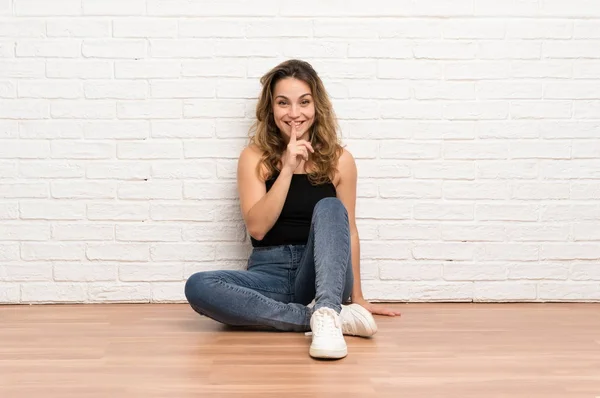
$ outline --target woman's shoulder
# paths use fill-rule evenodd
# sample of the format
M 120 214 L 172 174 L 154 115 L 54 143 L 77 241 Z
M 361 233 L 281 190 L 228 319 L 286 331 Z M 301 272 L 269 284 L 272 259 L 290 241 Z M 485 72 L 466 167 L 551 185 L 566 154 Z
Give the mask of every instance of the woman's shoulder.
M 263 153 L 258 146 L 252 143 L 245 147 L 241 152 L 238 161 L 238 170 L 241 168 L 248 170 L 257 170 L 260 166 L 260 173 L 261 179 L 264 179 L 266 175 L 266 168 L 264 164 L 261 164 Z
M 356 166 L 354 158 L 351 152 L 344 147 L 343 148 L 339 158 L 337 164 L 334 181 L 333 182 L 335 186 L 339 186 L 338 185 L 344 177 L 349 178 L 347 177 L 354 178 L 352 175 L 356 175 Z

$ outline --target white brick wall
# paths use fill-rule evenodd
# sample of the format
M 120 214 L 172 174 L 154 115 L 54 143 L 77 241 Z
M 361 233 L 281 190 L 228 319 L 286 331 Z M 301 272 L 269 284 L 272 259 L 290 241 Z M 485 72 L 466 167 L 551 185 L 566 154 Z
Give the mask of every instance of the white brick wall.
M 437 0 L 235 1 L 231 2 L 176 0 L 0 0 L 0 303 L 97 302 L 182 302 L 185 278 L 199 270 L 242 269 L 250 249 L 239 211 L 235 186 L 236 160 L 251 124 L 259 88 L 258 78 L 278 62 L 295 56 L 310 61 L 320 73 L 333 100 L 346 144 L 356 157 L 359 171 L 357 214 L 361 237 L 364 290 L 368 298 L 386 301 L 600 301 L 600 2 L 593 0 Z

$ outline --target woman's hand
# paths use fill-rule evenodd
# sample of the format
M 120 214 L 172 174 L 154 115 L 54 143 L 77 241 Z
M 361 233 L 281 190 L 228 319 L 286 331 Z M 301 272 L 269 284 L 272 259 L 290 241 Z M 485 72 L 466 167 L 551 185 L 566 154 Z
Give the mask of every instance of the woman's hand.
M 287 168 L 292 175 L 302 160 L 308 161 L 309 151 L 314 154 L 314 150 L 309 142 L 305 140 L 297 140 L 297 128 L 293 121 L 291 124 L 290 139 L 282 158 L 282 169 Z
M 356 303 L 360 305 L 368 310 L 375 315 L 396 316 L 401 316 L 401 312 L 397 311 L 377 305 L 375 305 L 367 301 L 363 298 L 358 298 L 356 299 L 352 299 L 352 303 Z

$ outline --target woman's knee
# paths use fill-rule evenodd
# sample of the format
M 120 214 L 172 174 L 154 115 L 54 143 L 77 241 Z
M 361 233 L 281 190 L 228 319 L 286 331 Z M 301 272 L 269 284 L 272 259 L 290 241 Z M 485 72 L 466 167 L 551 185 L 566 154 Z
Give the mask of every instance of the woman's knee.
M 206 299 L 210 293 L 213 278 L 212 277 L 209 272 L 197 272 L 189 277 L 185 285 L 185 296 L 189 303 L 196 306 L 200 306 Z
M 315 206 L 314 211 L 314 215 L 319 216 L 324 214 L 329 215 L 335 215 L 347 218 L 347 211 L 343 203 L 336 197 L 327 197 L 319 200 Z

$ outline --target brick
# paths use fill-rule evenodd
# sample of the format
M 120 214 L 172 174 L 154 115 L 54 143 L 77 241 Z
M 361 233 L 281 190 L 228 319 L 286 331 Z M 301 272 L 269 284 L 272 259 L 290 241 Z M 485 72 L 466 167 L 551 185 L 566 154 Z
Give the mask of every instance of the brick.
M 138 180 L 143 180 L 148 179 L 151 175 L 151 165 L 143 163 L 135 162 L 117 161 L 119 162 L 95 162 L 87 165 L 86 170 L 86 178 L 91 179 Z
M 124 302 L 135 303 L 146 303 L 150 301 L 151 291 L 150 283 L 124 284 L 104 283 L 98 282 L 100 283 L 91 283 L 89 286 L 89 298 L 91 302 L 116 302 L 120 303 Z
M 56 0 L 51 3 L 43 0 L 14 0 L 14 12 L 16 16 L 59 16 L 82 15 L 81 0 Z
M 47 158 L 50 153 L 50 148 L 47 141 L 39 140 L 3 140 L 0 149 L 0 159 L 40 159 Z
M 164 179 L 208 179 L 216 177 L 216 167 L 214 161 L 187 161 L 185 162 L 162 162 L 153 164 L 151 173 L 153 178 Z
M 85 169 L 83 164 L 74 162 L 64 161 L 49 161 L 21 161 L 19 165 L 19 175 L 25 178 L 82 178 L 85 174 Z
M 441 264 L 417 263 L 392 263 L 385 261 L 381 261 L 379 268 L 379 272 L 381 280 L 419 281 L 428 280 L 441 280 L 442 268 Z
M 535 300 L 537 297 L 536 283 L 512 282 L 474 282 L 474 301 L 478 302 L 481 301 L 494 301 L 509 302 L 528 301 Z
M 113 143 L 86 141 L 68 141 L 63 140 L 59 141 L 51 141 L 51 148 L 52 158 L 59 159 L 102 159 L 113 158 L 115 154 L 115 147 Z
M 85 218 L 85 204 L 80 202 L 56 201 L 22 201 L 19 206 L 20 214 L 21 219 L 30 220 L 79 220 Z
M 506 159 L 508 156 L 508 145 L 504 142 L 499 141 L 497 142 L 452 142 L 450 141 L 445 143 L 444 152 L 444 158 L 447 159 Z
M 50 239 L 50 225 L 43 223 L 3 223 L 3 228 L 0 229 L 0 241 L 44 241 Z
M 89 18 L 60 18 L 58 19 L 50 19 L 46 21 L 46 32 L 48 37 L 61 37 L 84 38 L 88 38 L 111 37 L 111 20 L 96 20 Z
M 212 58 L 215 54 L 216 50 L 216 46 L 213 40 L 193 39 L 150 39 L 150 56 L 156 58 Z
M 566 280 L 569 274 L 569 268 L 566 264 L 544 262 L 542 263 L 516 263 L 508 265 L 508 279 L 541 280 L 545 279 L 556 280 Z
M 412 248 L 412 254 L 415 259 L 420 260 L 439 260 L 450 261 L 473 260 L 473 258 L 476 246 L 470 243 L 417 243 Z
M 117 102 L 117 115 L 119 119 L 161 119 L 180 118 L 182 115 L 182 109 L 181 102 L 177 100 L 150 100 L 146 101 L 139 101 Z
M 120 38 L 173 38 L 177 36 L 177 20 L 173 19 L 153 18 L 144 17 L 142 18 L 121 18 L 113 20 L 113 36 Z
M 504 102 L 490 101 L 485 102 L 465 102 L 445 104 L 443 107 L 443 118 L 451 120 L 500 120 L 508 118 L 509 110 L 508 104 Z
M 99 121 L 86 121 L 83 127 L 83 134 L 86 139 L 97 140 L 117 140 L 140 139 L 145 139 L 149 136 L 150 124 L 146 121 L 121 120 L 119 121 Z
M 485 20 L 474 20 L 454 18 L 453 19 L 444 21 L 442 27 L 444 39 L 503 39 L 506 31 L 506 23 L 501 20 L 497 21 Z
M 67 260 L 74 261 L 83 259 L 85 254 L 85 243 L 35 243 L 25 242 L 21 244 L 21 258 L 26 261 L 55 260 Z
M 182 156 L 182 147 L 181 142 L 173 141 L 155 140 L 145 141 L 133 142 L 126 142 L 117 144 L 117 157 L 120 159 L 180 159 Z
M 81 283 L 75 283 L 38 282 L 25 284 L 21 287 L 21 301 L 24 303 L 53 303 L 57 302 L 64 303 L 81 303 L 86 302 L 88 297 L 87 286 Z
M 80 241 L 78 240 L 90 241 L 101 240 L 99 241 L 109 240 L 113 240 L 115 236 L 114 226 L 110 224 L 61 224 L 63 223 L 53 225 L 52 230 L 52 237 L 54 240 L 65 241 Z
M 489 161 L 486 160 L 482 161 L 477 161 L 477 179 L 511 179 L 515 180 L 522 179 L 536 179 L 538 175 L 538 165 L 535 161 L 523 160 Z
M 152 98 L 215 98 L 217 83 L 210 80 L 183 79 L 181 80 L 157 80 L 151 82 L 150 90 Z M 255 97 L 257 97 L 258 91 L 257 90 Z
M 449 204 L 446 202 L 431 202 L 429 203 L 416 203 L 413 209 L 414 219 L 417 220 L 474 220 L 474 206 L 471 204 Z
M 379 188 L 379 195 L 383 198 L 409 198 L 438 199 L 442 197 L 442 184 L 438 182 L 419 181 L 411 182 L 396 181 L 392 183 L 381 184 Z
M 83 90 L 80 82 L 74 81 L 64 81 L 59 85 L 52 81 L 32 80 L 20 81 L 18 84 L 18 95 L 20 98 L 61 99 L 77 99 L 83 97 Z
M 92 182 L 69 182 L 55 181 L 50 183 L 51 197 L 59 199 L 111 199 L 116 198 L 116 187 L 114 182 L 100 182 L 96 181 Z
M 0 201 L 0 220 L 16 220 L 19 216 L 19 202 L 12 202 Z
M 100 260 L 123 261 L 147 261 L 149 258 L 149 245 L 145 244 L 121 243 L 87 243 L 86 256 L 89 260 Z
M 560 141 L 546 142 L 542 140 L 519 140 L 510 142 L 509 152 L 512 159 L 533 159 L 537 158 L 544 159 L 569 159 L 571 156 L 571 145 L 570 141 Z
M 228 3 L 222 3 L 218 2 L 210 3 L 198 3 L 193 1 L 185 0 L 172 1 L 170 0 L 147 0 L 147 11 L 149 15 L 166 16 L 208 16 L 212 17 L 229 16 L 241 16 L 245 17 L 254 16 L 276 16 L 278 9 L 278 3 L 273 0 L 268 0 L 258 3 L 246 0 L 240 1 L 233 7 Z
M 237 159 L 248 141 L 245 139 L 221 139 L 217 140 L 202 140 L 186 141 L 184 144 L 184 153 L 186 158 L 232 158 Z
M 121 61 L 117 60 L 114 65 L 115 75 L 116 79 L 131 79 L 174 78 L 178 78 L 181 70 L 181 61 L 177 60 L 153 60 Z
M 10 79 L 17 78 L 15 79 L 26 78 L 35 78 L 40 79 L 45 77 L 45 65 L 43 60 L 18 59 L 4 59 L 0 58 L 0 78 L 3 79 L 7 78 Z
M 506 264 L 485 264 L 452 262 L 443 264 L 443 279 L 449 281 L 502 281 L 507 279 L 507 268 Z
M 490 242 L 490 243 L 477 244 L 474 254 L 474 260 L 479 262 L 486 261 L 502 261 L 506 260 L 515 261 L 537 261 L 539 258 L 539 248 L 537 244 L 514 243 L 510 243 Z
M 39 100 L 26 100 L 20 99 L 18 100 L 0 100 L 0 118 L 11 119 L 44 119 L 49 117 L 49 105 L 47 101 Z
M 528 83 L 524 82 L 514 83 L 508 83 L 504 81 L 483 81 L 477 83 L 477 94 L 479 98 L 484 99 L 542 99 L 542 83 Z
M 88 99 L 129 99 L 133 100 L 138 99 L 147 99 L 149 90 L 147 82 L 134 80 L 130 81 L 118 80 L 120 81 L 103 81 L 85 82 L 84 87 L 85 97 Z
M 209 242 L 214 241 L 226 241 L 243 242 L 246 237 L 246 230 L 243 223 L 239 223 L 229 224 L 221 223 L 218 227 L 209 229 L 204 226 L 183 226 L 183 241 L 190 241 Z
M 462 199 L 469 200 L 473 199 L 480 200 L 503 200 L 508 198 L 509 194 L 508 184 L 504 182 L 494 182 L 484 181 L 480 182 L 462 181 L 446 181 L 443 185 L 443 198 L 448 199 Z
M 514 199 L 527 200 L 564 199 L 568 199 L 569 197 L 570 188 L 568 183 L 556 182 L 517 182 L 512 185 L 512 193 L 511 197 Z
M 44 182 L 15 182 L 13 183 L 0 183 L 0 198 L 48 198 L 48 184 Z
M 219 38 L 241 38 L 245 37 L 246 31 L 246 25 L 241 23 L 237 20 L 222 19 L 190 18 L 187 18 L 178 20 L 179 37 L 191 37 L 206 38 L 210 37 Z
M 114 119 L 117 114 L 115 103 L 111 101 L 96 100 L 92 101 L 72 100 L 56 100 L 51 103 L 51 117 L 59 119 Z
M 81 43 L 76 40 L 50 39 L 40 40 L 22 39 L 16 41 L 16 57 L 43 57 L 66 58 L 78 58 L 81 54 Z
M 553 119 L 566 119 L 571 118 L 572 110 L 572 103 L 569 101 L 513 101 L 511 105 L 510 113 L 512 118 L 521 119 L 543 119 L 548 117 L 551 114 Z
M 371 103 L 371 108 L 375 111 L 379 108 L 381 117 L 385 118 L 404 119 L 433 120 L 442 119 L 442 113 L 443 109 L 441 104 L 436 104 L 420 102 L 411 102 L 407 101 L 403 102 L 391 101 L 385 101 L 380 106 L 376 103 Z M 364 115 L 355 116 L 360 112 L 356 109 L 352 109 L 348 118 L 364 118 L 362 119 L 374 118 L 372 114 L 367 112 L 369 109 L 367 108 Z
M 545 225 L 510 225 L 506 226 L 508 240 L 521 242 L 534 241 L 568 241 L 570 238 L 570 228 L 566 225 Z
M 381 220 L 410 219 L 412 215 L 412 205 L 403 200 L 385 199 L 365 199 L 359 198 L 357 201 L 355 213 L 357 219 L 377 219 Z
M 83 135 L 83 123 L 76 120 L 23 120 L 19 121 L 17 130 L 21 138 L 29 138 L 27 139 L 38 138 L 42 139 L 45 138 L 59 139 L 72 138 L 81 138 Z M 12 128 L 8 126 L 6 131 L 10 132 Z
M 82 79 L 110 79 L 113 75 L 113 69 L 110 61 L 85 59 L 87 60 L 48 60 L 46 63 L 46 77 L 51 78 Z
M 157 138 L 208 138 L 214 136 L 215 126 L 214 121 L 206 120 L 170 120 L 166 121 L 156 120 L 151 121 L 151 136 Z
M 433 61 L 423 61 L 421 60 L 415 61 L 380 60 L 378 61 L 377 76 L 378 78 L 389 79 L 440 79 L 442 76 L 442 66 L 440 63 Z
M 147 203 L 143 203 L 127 204 L 110 202 L 108 203 L 93 203 L 87 204 L 87 219 L 92 220 L 138 221 L 149 220 L 149 209 L 150 205 Z
M 14 19 L 4 19 L 0 27 L 0 37 L 4 37 L 13 39 L 24 38 L 37 38 L 42 39 L 45 35 L 45 25 L 43 20 L 12 18 Z
M 378 238 L 385 240 L 441 240 L 441 233 L 439 225 L 431 224 L 423 224 L 391 223 L 386 221 L 386 224 L 378 224 Z M 362 229 L 358 228 L 361 233 L 361 239 L 363 239 Z
M 245 102 L 240 100 L 227 100 L 223 99 L 217 100 L 208 99 L 204 100 L 193 100 L 189 99 L 183 101 L 183 114 L 184 118 L 211 117 L 221 117 L 225 118 L 230 117 L 241 117 L 245 116 Z
M 388 40 L 356 41 L 354 41 L 348 44 L 348 56 L 351 58 L 370 58 L 368 57 L 379 58 L 406 59 L 410 59 L 414 58 L 413 51 L 414 51 L 411 47 L 411 43 L 404 41 L 390 39 Z M 414 57 L 418 58 L 422 57 Z
M 598 283 L 583 283 L 545 282 L 538 285 L 538 295 L 539 299 L 549 301 L 558 301 L 562 302 L 569 301 L 596 301 L 600 299 L 600 289 Z
M 184 265 L 180 264 L 167 263 L 161 264 L 137 263 L 127 263 L 118 266 L 119 280 L 126 282 L 144 282 L 167 281 L 182 281 L 184 277 L 183 275 Z
M 202 182 L 198 183 L 192 182 L 184 182 L 183 195 L 184 199 L 199 199 L 203 200 L 218 199 L 233 199 L 237 198 L 237 186 L 235 182 Z
M 162 199 L 181 199 L 182 193 L 181 182 L 173 181 L 156 182 L 156 181 L 149 182 L 124 182 L 119 184 L 118 191 L 118 198 L 121 199 L 139 200 Z
M 175 225 L 171 225 L 149 224 L 145 225 L 135 224 L 118 224 L 116 227 L 116 240 L 119 241 L 144 242 L 165 242 L 182 241 L 182 227 Z
M 210 244 L 170 243 L 157 243 L 152 245 L 151 250 L 151 256 L 153 261 L 210 261 L 215 259 L 215 246 Z
M 83 7 L 83 15 L 114 16 L 144 15 L 146 12 L 146 4 L 145 0 L 128 0 L 124 3 L 119 0 L 81 0 Z
M 104 281 L 115 282 L 117 279 L 117 266 L 110 264 L 100 264 L 93 262 L 95 263 L 79 263 L 71 264 L 67 263 L 63 264 L 54 264 L 53 269 L 54 280 L 58 282 L 91 282 Z

